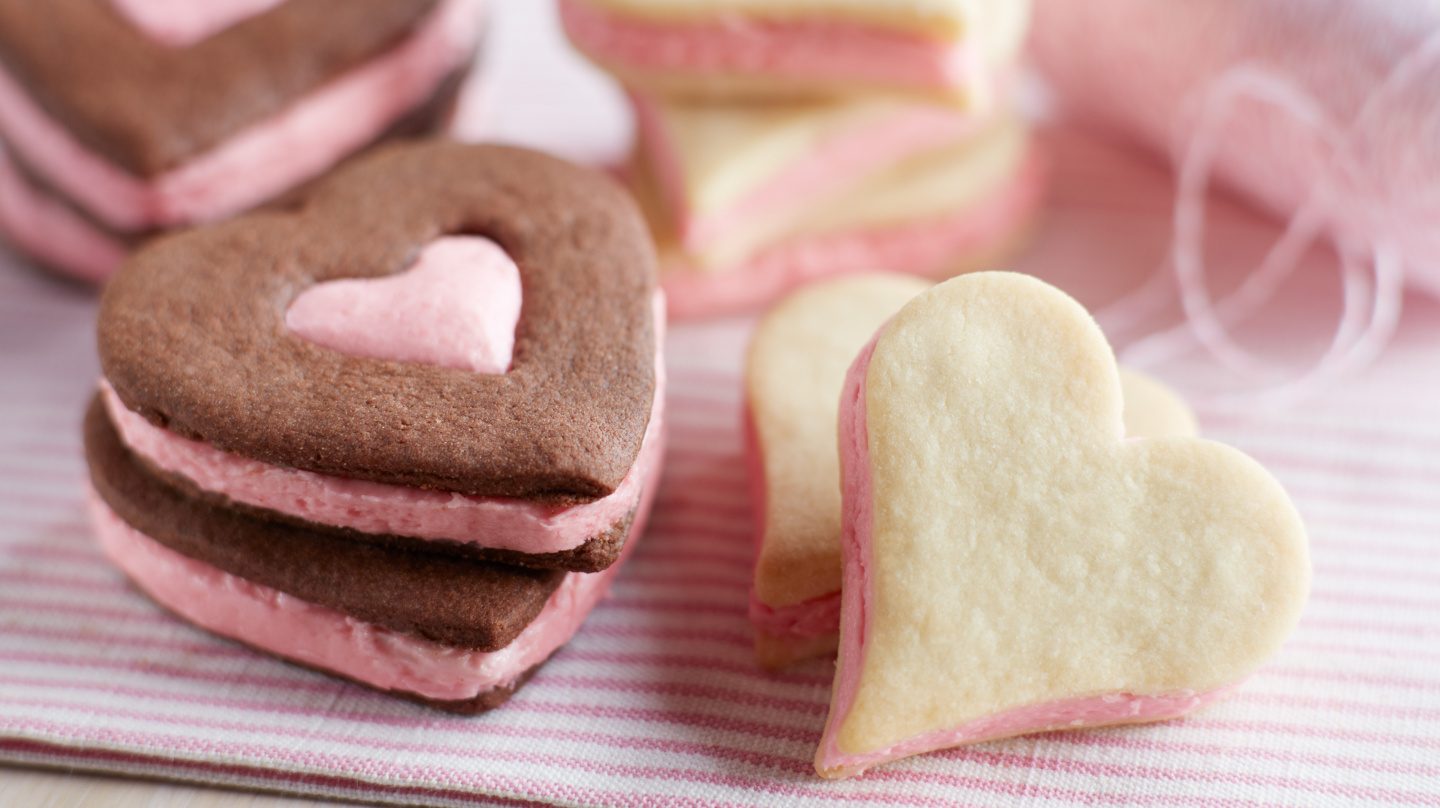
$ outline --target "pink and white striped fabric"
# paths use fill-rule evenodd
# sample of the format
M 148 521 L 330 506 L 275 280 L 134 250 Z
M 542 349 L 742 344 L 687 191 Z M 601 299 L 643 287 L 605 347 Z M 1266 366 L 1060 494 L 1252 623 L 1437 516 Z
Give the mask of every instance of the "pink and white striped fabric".
M 1036 736 L 904 761 L 852 781 L 822 782 L 809 765 L 824 720 L 832 668 L 824 661 L 774 676 L 753 666 L 746 609 L 752 550 L 739 425 L 739 368 L 748 321 L 674 327 L 670 340 L 672 429 L 666 478 L 651 529 L 612 591 L 575 638 L 503 710 L 473 718 L 452 717 L 289 666 L 188 627 L 149 603 L 104 562 L 84 523 L 79 419 L 97 376 L 93 347 L 94 294 L 44 277 L 0 254 L 0 762 L 33 763 L 399 804 L 760 805 L 892 804 L 913 806 L 972 805 L 1440 805 L 1440 315 L 1437 302 L 1415 298 L 1395 344 L 1368 374 L 1300 408 L 1261 414 L 1201 410 L 1203 429 L 1265 461 L 1291 490 L 1311 530 L 1315 571 L 1314 597 L 1292 642 L 1232 698 L 1183 721 L 1163 725 Z M 1068 133 L 1053 144 L 1057 185 L 1052 212 L 1019 268 L 1042 275 L 1099 307 L 1146 278 L 1165 253 L 1172 190 L 1161 171 Z M 1275 226 L 1221 200 L 1211 211 L 1218 255 L 1242 267 L 1278 233 Z M 1296 318 L 1256 324 L 1270 346 L 1309 336 L 1304 315 L 1339 305 L 1324 272 L 1297 273 Z M 534 71 L 515 66 L 540 54 L 501 37 L 497 73 L 513 80 L 496 88 L 492 106 L 533 97 Z M 500 26 L 559 46 L 549 29 L 508 12 L 550 5 L 515 1 L 500 9 Z M 1185 389 L 1205 388 L 1204 364 L 1183 362 L 1149 369 Z M 554 137 L 557 103 L 538 110 L 536 138 Z
M 1258 417 L 1202 411 L 1205 431 L 1249 450 L 1273 468 L 1294 494 L 1312 530 L 1316 572 L 1313 602 L 1287 650 L 1229 700 L 1187 720 L 1159 726 L 1045 735 L 905 761 L 850 782 L 821 782 L 809 767 L 826 709 L 831 667 L 820 662 L 777 676 L 753 666 L 745 610 L 752 551 L 738 416 L 738 369 L 748 322 L 678 327 L 672 335 L 672 449 L 653 526 L 606 600 L 575 639 L 505 709 L 473 719 L 447 716 L 289 666 L 188 627 L 150 604 L 103 561 L 84 524 L 78 420 L 95 378 L 91 294 L 0 260 L 0 738 L 0 759 L 407 804 L 460 805 L 506 800 L 595 805 L 839 804 L 865 802 L 917 805 L 1099 804 L 1180 805 L 1440 803 L 1440 377 L 1440 317 L 1420 317 L 1371 375 L 1306 408 Z M 1164 211 L 1147 206 L 1147 189 L 1125 197 L 1111 184 L 1080 198 L 1096 154 L 1062 145 L 1057 210 L 1029 261 L 1039 267 L 1069 257 L 1057 281 L 1073 285 L 1083 250 L 1112 268 L 1127 259 L 1100 251 L 1122 227 L 1142 249 L 1163 250 Z M 1219 228 L 1237 238 L 1260 227 L 1237 213 Z M 1184 367 L 1164 374 L 1184 383 Z

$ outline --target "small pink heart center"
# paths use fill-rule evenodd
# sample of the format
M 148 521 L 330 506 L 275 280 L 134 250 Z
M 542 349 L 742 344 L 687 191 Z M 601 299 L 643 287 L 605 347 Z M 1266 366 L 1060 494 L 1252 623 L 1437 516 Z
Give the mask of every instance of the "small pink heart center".
M 457 236 L 437 239 L 423 249 L 414 265 L 404 272 L 381 278 L 336 280 L 315 285 L 298 296 L 286 311 L 285 325 L 301 338 L 349 355 L 462 369 L 482 373 L 506 373 L 510 368 L 522 297 L 518 266 L 497 244 L 483 237 Z
M 279 4 L 285 0 L 151 0 L 110 0 L 121 14 L 153 40 L 174 47 L 186 47 L 202 40 L 246 18 L 262 13 Z

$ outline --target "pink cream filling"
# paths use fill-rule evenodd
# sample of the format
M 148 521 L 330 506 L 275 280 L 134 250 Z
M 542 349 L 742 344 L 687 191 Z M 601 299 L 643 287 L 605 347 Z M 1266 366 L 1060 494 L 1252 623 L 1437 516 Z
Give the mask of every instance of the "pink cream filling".
M 384 128 L 428 98 L 443 79 L 469 59 L 483 26 L 483 0 L 445 0 L 414 34 L 399 46 L 316 90 L 272 118 L 254 124 L 208 152 L 157 177 L 142 179 L 128 173 L 84 146 L 32 101 L 13 76 L 0 69 L 0 135 L 46 182 L 117 231 L 134 231 L 221 219 L 262 202 L 318 174 L 375 138 Z
M 952 728 L 926 733 L 874 752 L 855 754 L 839 749 L 838 733 L 854 704 L 866 650 L 868 603 L 874 599 L 868 574 L 873 543 L 873 482 L 870 468 L 866 411 L 867 371 L 883 326 L 856 358 L 848 371 L 841 399 L 839 421 L 843 522 L 842 535 L 843 574 L 839 663 L 830 708 L 817 756 L 817 767 L 828 776 L 853 776 L 881 763 L 953 746 L 1050 730 L 1169 719 L 1184 715 L 1229 693 L 1238 683 L 1206 692 L 1188 691 L 1155 695 L 1116 693 L 1063 699 L 1011 709 Z
M 981 49 L 873 26 L 817 18 L 798 22 L 727 19 L 689 23 L 647 22 L 604 11 L 582 0 L 560 0 L 560 10 L 566 31 L 579 47 L 604 63 L 635 71 L 764 76 L 813 82 L 889 85 L 927 89 L 959 88 L 976 81 L 985 74 Z
M 17 247 L 48 265 L 84 280 L 100 281 L 112 274 L 126 258 L 127 250 L 123 243 L 100 231 L 62 203 L 31 186 L 14 166 L 4 152 L 0 149 L 0 232 Z
M 348 355 L 434 365 L 488 374 L 504 374 L 510 367 L 522 300 L 519 271 L 513 260 L 494 242 L 481 236 L 448 236 L 427 244 L 409 270 L 386 277 L 330 281 L 316 285 L 299 294 L 286 311 L 286 326 L 302 338 Z
M 975 205 L 954 214 L 866 230 L 808 236 L 777 245 L 737 267 L 710 272 L 681 265 L 668 265 L 662 277 L 672 319 L 689 319 L 709 317 L 755 309 L 815 279 L 882 269 L 929 276 L 943 271 L 966 257 L 1003 244 L 1005 237 L 1018 231 L 1042 201 L 1044 167 L 1037 153 L 1031 154 L 1011 181 Z
M 635 462 L 613 493 L 591 502 L 564 508 L 511 498 L 475 496 L 342 478 L 268 464 L 235 455 L 158 427 L 124 406 L 107 382 L 101 382 L 102 398 L 124 444 L 159 469 L 184 477 L 202 490 L 225 496 L 233 501 L 296 517 L 312 523 L 350 528 L 361 532 L 455 541 L 487 548 L 535 554 L 567 551 L 606 531 L 636 508 L 663 459 L 663 415 L 666 381 L 663 359 L 663 295 L 656 293 L 656 387 L 649 421 Z
M 745 229 L 755 222 L 794 213 L 826 195 L 837 192 L 874 171 L 931 148 L 956 140 L 975 128 L 976 118 L 946 107 L 918 104 L 904 107 L 888 117 L 873 124 L 844 131 L 823 142 L 729 206 L 713 211 L 701 212 L 690 209 L 676 149 L 652 100 L 638 92 L 630 94 L 650 165 L 654 168 L 667 209 L 676 220 L 677 235 L 686 249 L 697 253 L 724 239 L 735 229 Z
M 106 555 L 157 602 L 198 626 L 297 662 L 335 673 L 383 690 L 399 690 L 435 700 L 454 701 L 471 699 L 483 692 L 513 684 L 521 674 L 545 660 L 574 635 L 587 615 L 604 595 L 620 563 L 596 574 L 568 573 L 536 618 L 508 645 L 498 651 L 484 652 L 445 645 L 365 622 L 246 580 L 177 553 L 132 528 L 92 493 L 89 506 L 97 535 Z M 658 474 L 651 473 L 626 546 L 626 554 L 643 531 Z
M 174 47 L 184 47 L 200 41 L 246 18 L 260 14 L 280 4 L 283 0 L 176 0 L 111 0 L 117 11 L 157 42 Z

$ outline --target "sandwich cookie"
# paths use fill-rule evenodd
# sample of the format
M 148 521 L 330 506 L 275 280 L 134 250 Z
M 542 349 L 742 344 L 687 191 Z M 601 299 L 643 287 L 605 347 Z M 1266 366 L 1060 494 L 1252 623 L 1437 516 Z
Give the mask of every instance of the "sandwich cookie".
M 182 238 L 159 240 L 113 281 L 103 300 L 99 330 L 106 406 L 122 439 L 156 473 L 199 497 L 368 542 L 551 568 L 597 571 L 616 559 L 640 496 L 660 465 L 660 369 L 652 250 L 632 203 L 611 181 L 527 151 L 434 143 L 384 150 L 328 177 L 296 211 L 257 214 Z
M 887 320 L 931 284 L 900 274 L 868 274 L 812 285 L 786 298 L 759 322 L 749 349 L 745 378 L 748 467 L 753 481 L 757 552 L 749 614 L 755 630 L 757 662 L 772 669 L 836 652 L 841 611 L 841 503 L 839 457 L 835 435 L 841 389 L 851 360 Z M 1197 427 L 1193 412 L 1173 390 L 1141 373 L 1120 369 L 1126 436 L 1196 435 Z
M 154 599 L 196 624 L 306 665 L 459 710 L 490 707 L 574 633 L 642 529 L 660 471 L 663 432 L 662 307 L 645 226 L 624 191 L 606 178 L 530 151 L 429 142 L 381 149 L 321 181 L 291 210 L 259 213 L 155 241 L 135 255 L 106 288 L 98 329 L 104 381 L 86 426 L 97 532 L 110 557 Z
M 845 380 L 839 414 L 843 573 L 840 647 L 831 707 L 814 765 L 825 777 L 846 777 L 887 761 L 936 749 L 1040 731 L 1164 720 L 1186 714 L 1230 692 L 1276 651 L 1299 619 L 1310 581 L 1305 528 L 1283 488 L 1260 464 L 1226 445 L 1184 436 L 1125 439 L 1121 382 L 1115 359 L 1098 326 L 1077 302 L 1035 278 L 1008 273 L 979 273 L 947 281 L 907 303 L 857 356 Z
M 446 123 L 472 61 L 485 19 L 485 0 L 229 0 L 182 4 L 169 0 L 61 0 L 40 4 L 17 0 L 0 0 L 0 169 L 0 232 L 11 244 L 52 268 L 95 281 L 109 276 L 129 249 L 157 232 L 218 220 L 277 199 L 379 139 L 432 132 Z
M 637 98 L 642 136 L 631 179 L 652 223 L 661 255 L 662 275 L 672 318 L 700 318 L 761 309 L 801 285 L 818 279 L 888 268 L 936 279 L 996 263 L 1021 243 L 1043 200 L 1045 167 L 1024 121 L 1012 110 L 982 120 L 930 105 L 882 101 L 755 107 L 680 104 Z
M 752 100 L 850 96 L 859 93 L 905 94 L 947 101 L 983 110 L 993 99 L 996 67 L 1014 62 L 1028 23 L 1028 1 L 976 3 L 965 0 L 927 0 L 901 3 L 880 0 L 560 0 L 560 12 L 565 29 L 576 47 L 628 85 L 671 96 Z

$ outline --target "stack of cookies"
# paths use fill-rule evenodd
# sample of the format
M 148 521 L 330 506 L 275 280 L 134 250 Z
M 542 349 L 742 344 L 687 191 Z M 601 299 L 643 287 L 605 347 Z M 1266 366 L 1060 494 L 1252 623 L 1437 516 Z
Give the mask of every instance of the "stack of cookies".
M 626 84 L 637 117 L 638 139 L 630 177 L 656 232 L 672 317 L 704 316 L 759 308 L 791 289 L 817 277 L 883 269 L 940 277 L 991 264 L 1019 239 L 1039 202 L 1042 176 L 1026 127 L 1010 98 L 1029 13 L 1026 0 L 979 3 L 951 0 L 906 3 L 854 0 L 704 0 L 684 4 L 654 0 L 561 0 L 562 21 L 576 46 Z
M 662 464 L 662 310 L 650 237 L 628 194 L 609 179 L 529 151 L 431 142 L 383 148 L 331 174 L 288 211 L 254 214 L 153 242 L 130 259 L 107 287 L 97 330 L 104 378 L 85 424 L 95 530 L 108 556 L 156 601 L 201 627 L 310 667 L 455 711 L 485 710 L 500 703 L 577 630 L 643 529 Z
M 157 0 L 0 0 L 0 237 L 48 268 L 96 282 L 110 276 L 132 248 L 156 233 L 220 219 L 277 200 L 375 142 L 399 136 L 426 134 L 445 127 L 466 77 L 485 22 L 485 0 L 207 0 L 201 4 Z

